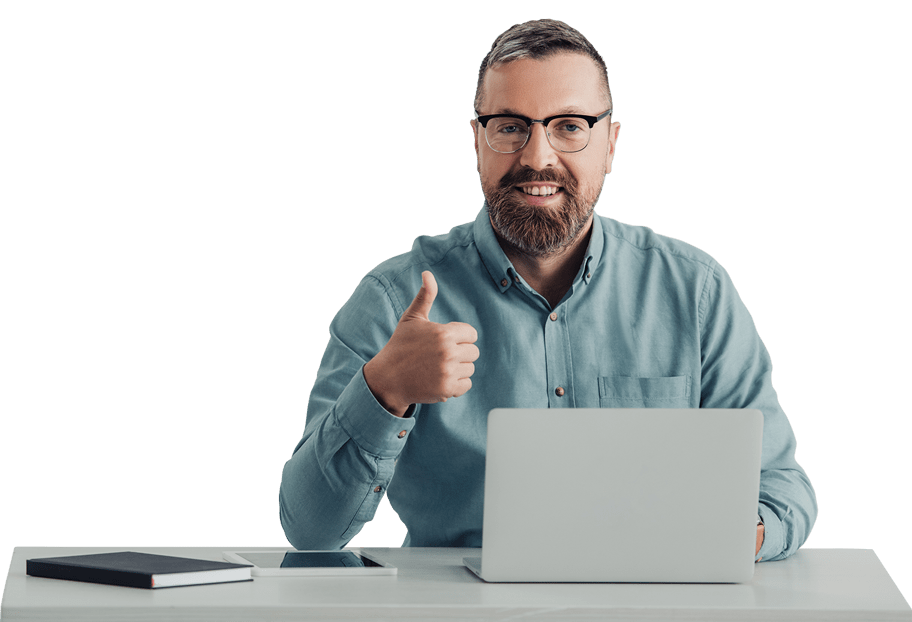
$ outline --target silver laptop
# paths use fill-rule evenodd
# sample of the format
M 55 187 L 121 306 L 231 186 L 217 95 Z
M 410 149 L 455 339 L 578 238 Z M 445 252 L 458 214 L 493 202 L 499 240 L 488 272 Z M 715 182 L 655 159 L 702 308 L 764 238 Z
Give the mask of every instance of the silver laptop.
M 494 409 L 489 413 L 485 482 L 482 557 L 464 558 L 465 565 L 487 582 L 639 582 L 740 583 L 753 577 L 763 420 L 761 411 L 753 409 Z

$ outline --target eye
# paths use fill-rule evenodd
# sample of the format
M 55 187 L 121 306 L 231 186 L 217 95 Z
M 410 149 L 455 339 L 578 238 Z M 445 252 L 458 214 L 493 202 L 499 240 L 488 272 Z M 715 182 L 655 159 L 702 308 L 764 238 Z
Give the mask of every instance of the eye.
M 557 129 L 562 132 L 569 133 L 576 133 L 582 131 L 583 129 L 578 123 L 568 120 L 560 122 Z
M 496 134 L 510 136 L 518 134 L 523 134 L 528 131 L 525 123 L 521 119 L 508 117 L 506 118 L 499 118 L 492 121 L 494 130 Z

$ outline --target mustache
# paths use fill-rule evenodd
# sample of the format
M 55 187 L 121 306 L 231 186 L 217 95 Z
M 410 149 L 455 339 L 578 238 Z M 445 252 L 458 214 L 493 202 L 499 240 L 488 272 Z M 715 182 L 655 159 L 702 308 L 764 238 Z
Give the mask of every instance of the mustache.
M 549 183 L 554 183 L 564 188 L 568 193 L 573 194 L 576 190 L 576 181 L 570 174 L 565 171 L 547 168 L 539 170 L 535 170 L 527 167 L 522 168 L 509 172 L 502 177 L 498 183 L 500 189 L 507 190 L 524 183 L 532 183 L 536 182 Z

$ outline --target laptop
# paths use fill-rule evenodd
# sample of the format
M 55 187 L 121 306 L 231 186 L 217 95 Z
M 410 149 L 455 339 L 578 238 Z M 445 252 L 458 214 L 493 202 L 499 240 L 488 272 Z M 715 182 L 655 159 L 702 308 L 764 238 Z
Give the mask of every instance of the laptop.
M 761 411 L 754 409 L 494 409 L 489 413 L 481 557 L 464 558 L 465 565 L 487 582 L 625 582 L 742 583 L 753 577 L 763 420 Z

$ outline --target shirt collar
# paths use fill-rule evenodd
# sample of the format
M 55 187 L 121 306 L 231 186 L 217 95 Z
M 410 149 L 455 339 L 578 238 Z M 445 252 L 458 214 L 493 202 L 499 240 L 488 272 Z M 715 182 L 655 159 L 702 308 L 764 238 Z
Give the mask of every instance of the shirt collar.
M 503 251 L 498 241 L 490 221 L 486 202 L 474 221 L 474 239 L 483 263 L 497 287 L 503 292 L 519 281 L 519 276 L 512 264 Z M 601 220 L 598 216 L 594 215 L 590 240 L 587 253 L 576 279 L 575 284 L 581 280 L 588 284 L 598 266 L 604 247 L 604 238 Z

